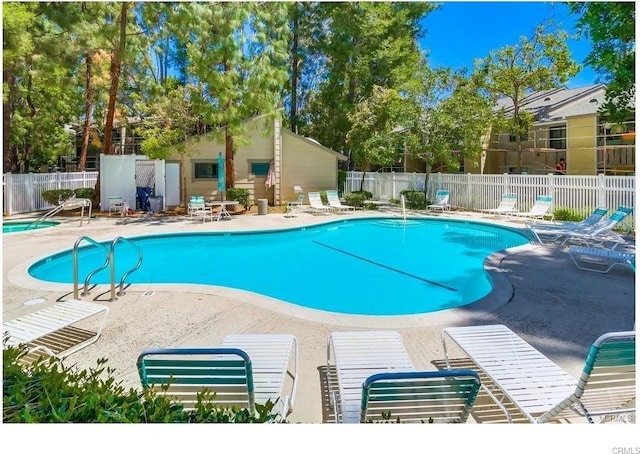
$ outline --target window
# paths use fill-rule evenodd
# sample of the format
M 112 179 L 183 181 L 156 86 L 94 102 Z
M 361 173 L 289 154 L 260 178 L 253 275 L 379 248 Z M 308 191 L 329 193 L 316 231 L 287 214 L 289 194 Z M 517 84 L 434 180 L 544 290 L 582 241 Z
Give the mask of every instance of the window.
M 516 135 L 509 135 L 509 142 L 512 143 L 516 142 L 517 140 Z M 526 134 L 522 135 L 521 134 L 520 140 L 521 138 L 521 142 L 528 141 L 528 135 Z
M 195 180 L 202 179 L 217 179 L 218 175 L 218 166 L 217 162 L 210 161 L 206 162 L 194 162 L 194 168 L 193 177 Z
M 549 147 L 555 149 L 566 149 L 566 126 L 556 126 L 554 127 L 550 127 L 549 132 Z
M 270 162 L 251 162 L 250 165 L 250 173 L 254 176 L 267 176 L 270 165 Z

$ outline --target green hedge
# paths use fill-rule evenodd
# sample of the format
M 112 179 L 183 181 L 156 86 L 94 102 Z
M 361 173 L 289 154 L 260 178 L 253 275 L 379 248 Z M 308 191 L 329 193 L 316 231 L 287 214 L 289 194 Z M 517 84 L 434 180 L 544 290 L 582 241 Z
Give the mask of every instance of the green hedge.
M 404 190 L 399 193 L 405 196 L 405 208 L 409 209 L 418 210 L 425 210 L 427 205 L 427 201 L 426 196 L 424 192 L 412 190 Z
M 10 423 L 169 423 L 173 422 L 188 423 L 253 423 L 282 422 L 272 413 L 273 405 L 270 401 L 263 405 L 256 404 L 258 415 L 252 415 L 245 409 L 225 409 L 216 406 L 215 396 L 208 392 L 200 392 L 195 410 L 185 411 L 180 403 L 152 390 L 137 390 L 132 387 L 128 389 L 114 379 L 115 370 L 106 366 L 107 359 L 97 360 L 97 367 L 86 370 L 64 365 L 61 361 L 50 357 L 41 357 L 28 366 L 20 361 L 27 351 L 10 346 L 3 349 L 3 423 Z
M 74 196 L 74 194 L 76 198 L 84 198 L 92 200 L 95 204 L 96 193 L 94 188 L 79 188 L 75 189 L 66 189 L 46 190 L 41 193 L 43 199 L 48 203 L 52 205 L 58 205 L 62 201 L 64 201 Z

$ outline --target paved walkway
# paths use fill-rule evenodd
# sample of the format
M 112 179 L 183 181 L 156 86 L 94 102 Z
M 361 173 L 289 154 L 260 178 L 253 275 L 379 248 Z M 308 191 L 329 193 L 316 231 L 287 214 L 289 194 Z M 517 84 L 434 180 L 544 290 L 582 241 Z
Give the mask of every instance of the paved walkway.
M 574 376 L 578 377 L 590 343 L 605 332 L 633 329 L 635 322 L 635 274 L 628 268 L 616 267 L 606 275 L 577 270 L 565 249 L 532 245 L 507 254 L 496 255 L 489 263 L 497 279 L 494 292 L 481 304 L 458 310 L 413 317 L 344 317 L 297 308 L 262 296 L 220 287 L 157 285 L 133 285 L 114 302 L 107 302 L 110 312 L 106 327 L 99 341 L 71 356 L 66 360 L 83 367 L 94 366 L 97 358 L 108 358 L 110 367 L 115 367 L 121 380 L 133 386 L 139 386 L 135 362 L 139 352 L 148 347 L 216 345 L 229 333 L 285 332 L 293 334 L 299 338 L 301 362 L 299 389 L 290 421 L 306 423 L 330 422 L 333 416 L 327 407 L 323 377 L 326 361 L 326 341 L 329 333 L 336 330 L 395 329 L 401 333 L 412 360 L 418 368 L 434 369 L 443 356 L 439 334 L 445 326 L 497 323 L 505 324 Z M 113 217 L 99 217 L 80 227 L 78 218 L 57 218 L 63 225 L 43 230 L 3 235 L 3 318 L 9 320 L 73 296 L 71 285 L 51 284 L 34 280 L 27 275 L 28 266 L 39 258 L 70 248 L 80 236 L 87 235 L 98 241 L 124 236 L 170 232 L 188 232 L 218 230 L 251 230 L 281 228 L 325 222 L 336 217 L 298 214 L 293 218 L 280 214 L 259 215 L 245 214 L 228 221 L 200 223 L 181 217 L 154 217 L 141 219 Z M 107 287 L 98 287 L 84 300 L 105 301 L 109 298 Z M 477 220 L 477 213 L 453 212 L 434 216 Z M 36 298 L 47 299 L 41 306 L 28 306 L 23 303 Z M 380 215 L 372 212 L 359 212 L 355 216 Z M 523 223 L 509 224 L 522 229 Z M 486 222 L 503 222 L 487 218 Z

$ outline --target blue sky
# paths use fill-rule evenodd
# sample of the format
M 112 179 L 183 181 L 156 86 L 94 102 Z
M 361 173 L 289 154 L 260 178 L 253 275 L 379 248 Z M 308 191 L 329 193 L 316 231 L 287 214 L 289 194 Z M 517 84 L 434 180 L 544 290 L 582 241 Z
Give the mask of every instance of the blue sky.
M 466 2 L 451 1 L 442 3 L 440 9 L 428 14 L 422 23 L 426 34 L 420 41 L 422 49 L 427 51 L 430 67 L 446 66 L 458 69 L 464 67 L 473 69 L 473 59 L 487 57 L 490 50 L 497 49 L 509 45 L 517 44 L 520 36 L 530 36 L 537 26 L 544 21 L 551 20 L 571 35 L 576 35 L 575 24 L 579 16 L 570 14 L 566 4 L 558 2 L 484 2 L 478 1 Z M 577 63 L 582 64 L 590 50 L 591 45 L 587 38 L 575 39 L 569 38 L 568 43 L 573 58 Z M 597 83 L 595 71 L 585 66 L 582 71 L 567 84 L 569 89 Z

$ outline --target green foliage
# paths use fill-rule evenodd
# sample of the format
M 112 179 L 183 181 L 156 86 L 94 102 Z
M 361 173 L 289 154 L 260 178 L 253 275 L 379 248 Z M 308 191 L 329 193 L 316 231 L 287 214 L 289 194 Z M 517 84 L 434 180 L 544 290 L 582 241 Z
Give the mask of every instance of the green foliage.
M 355 192 L 344 194 L 345 204 L 356 207 L 364 207 L 366 202 L 367 198 L 364 193 Z
M 74 190 L 68 189 L 57 189 L 53 190 L 46 190 L 42 192 L 42 198 L 48 203 L 52 205 L 57 205 L 61 202 L 66 200 L 74 196 Z
M 354 162 L 367 171 L 370 164 L 375 164 L 384 166 L 393 164 L 402 152 L 403 148 L 403 136 L 397 132 L 397 128 L 404 116 L 403 111 L 407 104 L 396 90 L 375 86 L 374 85 L 372 95 L 356 105 L 353 113 L 348 116 L 352 126 L 347 135 L 346 141 L 353 153 Z
M 327 191 L 320 191 L 319 194 L 320 194 L 321 202 L 325 205 L 329 204 L 328 203 L 328 198 L 326 192 Z
M 320 2 L 323 29 L 317 38 L 313 37 L 318 43 L 318 53 L 310 60 L 321 62 L 323 71 L 314 79 L 322 81 L 317 90 L 306 97 L 309 101 L 303 110 L 307 115 L 307 127 L 302 129 L 302 135 L 313 137 L 334 150 L 351 151 L 351 143 L 362 144 L 360 140 L 346 143 L 346 138 L 353 125 L 350 119 L 358 103 L 373 96 L 374 86 L 400 91 L 401 87 L 415 76 L 419 65 L 424 59 L 417 43 L 421 32 L 420 22 L 426 14 L 438 8 L 437 4 L 429 2 Z
M 74 190 L 74 191 L 76 198 L 84 198 L 92 200 L 92 201 L 96 199 L 96 193 L 95 188 L 78 188 Z
M 57 205 L 61 202 L 66 200 L 74 196 L 77 198 L 85 198 L 90 200 L 95 201 L 96 197 L 96 193 L 94 188 L 78 188 L 74 189 L 64 189 L 46 190 L 42 192 L 42 198 L 48 203 L 52 205 Z
M 194 410 L 185 411 L 181 404 L 154 390 L 148 389 L 140 391 L 133 388 L 127 389 L 114 378 L 115 370 L 106 366 L 107 359 L 98 359 L 96 368 L 78 370 L 72 366 L 67 366 L 53 357 L 40 357 L 28 366 L 21 359 L 27 351 L 10 345 L 3 350 L 3 423 L 170 423 L 174 422 L 187 423 L 255 423 L 280 422 L 272 412 L 273 404 L 256 405 L 258 415 L 250 415 L 247 409 L 229 409 L 216 407 L 215 396 L 208 392 L 200 393 Z
M 344 192 L 344 188 L 346 183 L 346 178 L 347 174 L 346 171 L 342 170 L 338 170 L 338 191 L 341 196 Z
M 231 200 L 239 202 L 247 211 L 253 203 L 250 199 L 250 195 L 249 190 L 242 188 L 227 188 L 226 194 L 227 200 Z
M 571 221 L 578 222 L 584 220 L 586 217 L 584 212 L 574 210 L 567 208 L 559 207 L 554 210 L 554 219 L 558 221 Z
M 635 89 L 635 2 L 573 2 L 568 4 L 569 8 L 572 13 L 581 15 L 577 22 L 576 27 L 580 33 L 589 37 L 593 45 L 584 63 L 588 64 L 596 70 L 607 85 L 605 102 L 601 109 L 612 121 L 620 122 L 633 115 L 630 106 L 634 107 Z
M 405 208 L 409 209 L 418 210 L 425 210 L 427 205 L 426 197 L 424 192 L 411 190 L 404 190 L 399 193 L 405 196 Z
M 369 200 L 373 198 L 373 194 L 369 191 L 363 190 L 352 191 L 353 194 L 360 194 L 364 195 L 365 199 L 365 200 Z
M 522 136 L 527 134 L 533 122 L 533 115 L 521 108 L 522 100 L 532 91 L 546 90 L 562 86 L 580 70 L 579 66 L 572 60 L 567 43 L 568 35 L 562 30 L 552 30 L 547 32 L 544 25 L 539 25 L 531 37 L 522 36 L 518 44 L 507 46 L 490 52 L 489 56 L 476 61 L 473 77 L 476 83 L 486 91 L 492 98 L 505 97 L 511 101 L 514 108 L 509 112 L 498 112 L 494 126 L 500 132 L 506 132 L 515 136 L 518 154 L 518 174 L 522 163 Z

